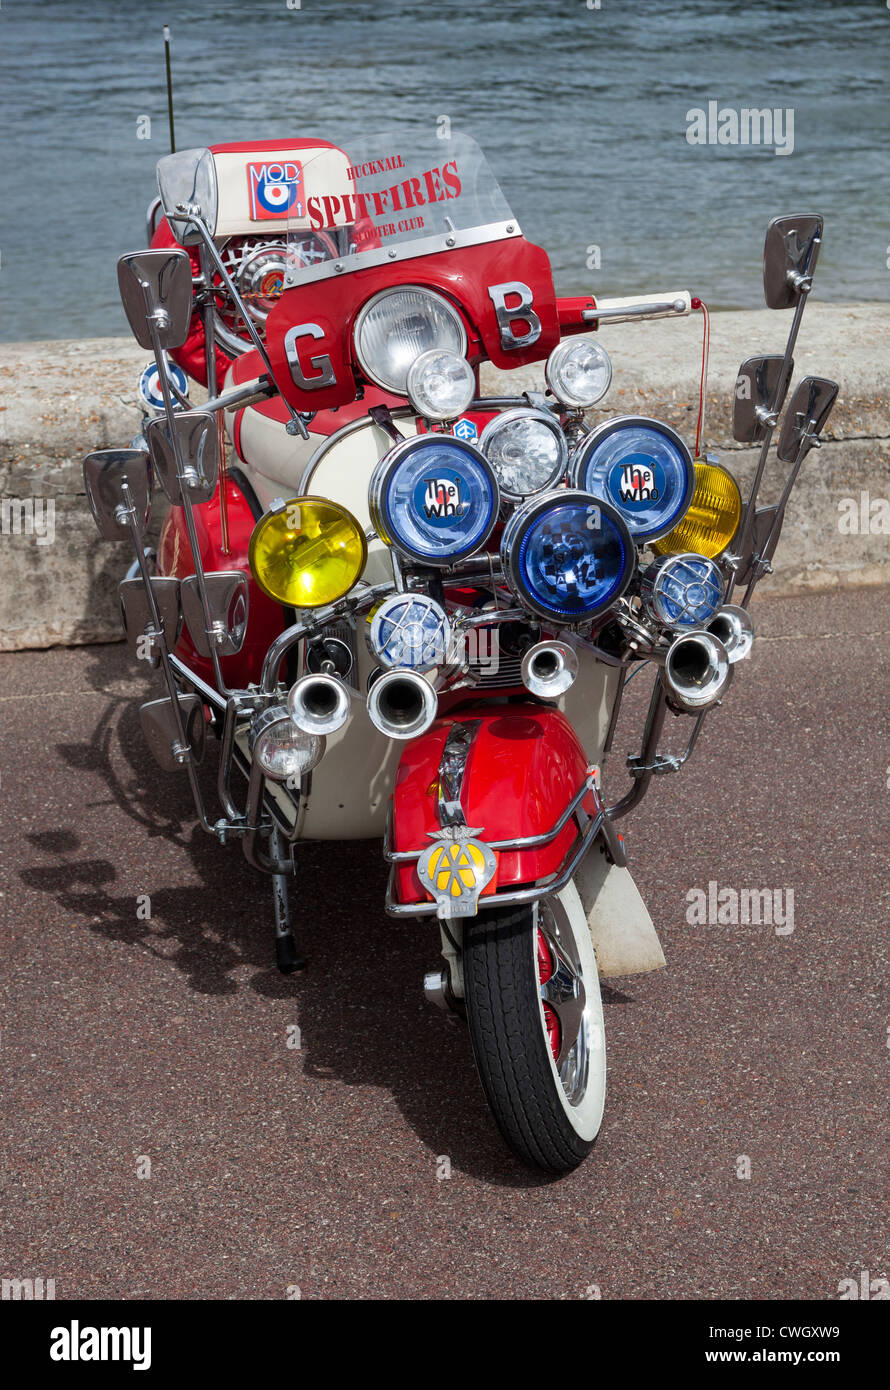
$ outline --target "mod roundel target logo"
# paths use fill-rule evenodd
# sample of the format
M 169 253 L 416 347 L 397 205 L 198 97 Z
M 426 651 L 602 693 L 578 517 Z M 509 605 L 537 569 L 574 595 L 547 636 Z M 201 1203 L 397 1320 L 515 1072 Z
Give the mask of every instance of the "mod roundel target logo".
M 251 162 L 247 165 L 250 217 L 253 221 L 281 219 L 291 214 L 301 217 L 304 213 L 303 200 L 303 165 L 296 161 Z

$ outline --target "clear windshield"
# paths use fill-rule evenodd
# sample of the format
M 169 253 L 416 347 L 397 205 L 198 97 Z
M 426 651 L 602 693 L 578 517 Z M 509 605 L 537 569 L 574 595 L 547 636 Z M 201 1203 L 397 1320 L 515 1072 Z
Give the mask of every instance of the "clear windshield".
M 458 134 L 442 140 L 431 136 L 393 134 L 365 137 L 335 149 L 320 150 L 300 164 L 288 164 L 289 185 L 275 195 L 290 202 L 287 224 L 288 258 L 285 288 L 344 273 L 389 260 L 399 260 L 517 235 L 519 228 L 481 150 L 471 138 Z

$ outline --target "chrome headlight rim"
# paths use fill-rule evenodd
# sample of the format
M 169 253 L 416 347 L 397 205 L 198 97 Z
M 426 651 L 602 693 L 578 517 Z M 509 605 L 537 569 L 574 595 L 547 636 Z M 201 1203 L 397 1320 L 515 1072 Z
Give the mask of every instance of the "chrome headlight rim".
M 378 537 L 411 564 L 427 568 L 450 568 L 455 562 L 469 557 L 482 549 L 499 521 L 500 496 L 497 478 L 489 462 L 476 446 L 451 434 L 430 433 L 411 437 L 394 446 L 379 461 L 369 482 L 369 515 Z M 446 554 L 427 554 L 414 547 L 396 532 L 389 504 L 388 491 L 395 474 L 406 459 L 416 453 L 442 446 L 443 442 L 468 456 L 482 471 L 489 485 L 489 510 L 482 527 L 467 544 Z
M 407 397 L 407 380 L 404 385 L 381 376 L 378 369 L 367 361 L 361 345 L 362 331 L 371 312 L 387 299 L 410 291 L 435 302 L 451 320 L 458 333 L 459 347 L 448 344 L 432 344 L 436 348 L 447 348 L 465 359 L 468 345 L 468 335 L 463 320 L 454 304 L 442 294 L 421 284 L 407 283 L 387 287 L 371 296 L 359 310 L 352 328 L 352 339 L 355 356 L 361 370 L 371 382 L 387 392 Z M 428 347 L 423 352 L 433 350 Z
M 569 448 L 567 439 L 558 418 L 547 410 L 535 407 L 511 407 L 493 418 L 484 428 L 478 442 L 479 449 L 488 457 L 487 451 L 498 434 L 519 420 L 534 420 L 545 426 L 556 438 L 559 448 L 558 461 L 547 480 L 543 484 L 529 492 L 516 492 L 504 485 L 493 463 L 492 467 L 498 477 L 499 489 L 502 497 L 511 501 L 523 501 L 527 498 L 540 496 L 545 491 L 553 489 L 566 472 L 569 460 Z
M 566 627 L 578 627 L 590 622 L 613 607 L 628 589 L 637 570 L 637 553 L 633 538 L 621 514 L 610 504 L 583 489 L 557 488 L 532 498 L 516 509 L 504 528 L 501 539 L 500 552 L 503 574 L 512 592 L 526 608 L 537 616 Z M 544 515 L 564 505 L 576 505 L 595 510 L 613 526 L 619 538 L 623 553 L 623 561 L 614 583 L 604 599 L 582 614 L 573 615 L 539 602 L 529 590 L 520 570 L 520 564 L 523 541 L 533 525 Z
M 544 372 L 546 385 L 555 398 L 562 404 L 572 409 L 588 409 L 595 405 L 606 396 L 611 386 L 613 371 L 611 358 L 607 351 L 596 339 L 571 337 L 561 340 L 550 354 L 545 364 Z M 595 396 L 582 398 L 576 394 L 566 390 L 559 375 L 564 365 L 564 360 L 577 350 L 580 345 L 596 348 L 607 369 L 605 383 Z
M 648 612 L 662 627 L 680 633 L 707 626 L 722 606 L 725 584 L 723 573 L 717 563 L 710 557 L 691 551 L 659 557 L 646 567 L 640 578 L 640 596 Z M 684 620 L 683 616 L 671 618 L 664 604 L 671 601 L 663 592 L 663 586 L 666 582 L 666 571 L 684 568 L 691 569 L 693 565 L 703 567 L 706 572 L 704 577 L 697 576 L 689 580 L 691 584 L 705 586 L 711 581 L 714 595 L 714 604 L 706 614 Z
M 669 515 L 656 525 L 635 528 L 616 502 L 610 498 L 603 499 L 621 513 L 637 545 L 647 545 L 672 531 L 684 518 L 690 507 L 695 489 L 695 468 L 691 451 L 682 436 L 670 426 L 655 418 L 638 415 L 623 415 L 604 421 L 583 437 L 570 456 L 568 470 L 570 486 L 593 491 L 591 487 L 585 488 L 585 475 L 591 456 L 603 442 L 615 434 L 633 427 L 649 429 L 661 435 L 678 450 L 684 467 L 685 481 L 680 502 Z

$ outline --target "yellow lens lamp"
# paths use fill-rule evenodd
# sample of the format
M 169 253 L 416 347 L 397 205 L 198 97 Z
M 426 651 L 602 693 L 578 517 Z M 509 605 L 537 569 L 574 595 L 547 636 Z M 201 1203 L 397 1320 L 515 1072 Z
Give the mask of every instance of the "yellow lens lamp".
M 248 556 L 251 571 L 259 586 L 268 596 L 286 606 L 301 609 L 319 608 L 334 602 L 348 593 L 360 577 L 367 561 L 367 543 L 362 527 L 349 511 L 337 503 L 321 497 L 307 496 L 276 501 L 258 522 L 250 538 Z

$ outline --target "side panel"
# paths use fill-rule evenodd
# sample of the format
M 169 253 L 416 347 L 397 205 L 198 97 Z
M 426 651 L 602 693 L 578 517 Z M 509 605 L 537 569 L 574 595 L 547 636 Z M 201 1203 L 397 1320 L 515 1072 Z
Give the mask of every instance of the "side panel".
M 588 771 L 587 759 L 571 724 L 557 709 L 528 702 L 478 705 L 460 709 L 459 719 L 481 721 L 467 760 L 462 800 L 467 821 L 487 841 L 535 835 L 550 830 L 581 785 Z M 439 826 L 437 812 L 438 768 L 451 719 L 437 720 L 427 734 L 406 747 L 397 773 L 393 799 L 393 847 L 398 850 L 424 849 Z M 485 892 L 492 893 L 495 888 L 535 882 L 557 870 L 576 838 L 576 827 L 571 820 L 551 843 L 536 850 L 500 852 L 497 877 Z M 402 902 L 429 900 L 411 864 L 397 870 L 398 896 Z M 592 795 L 584 805 L 593 814 L 595 807 Z

